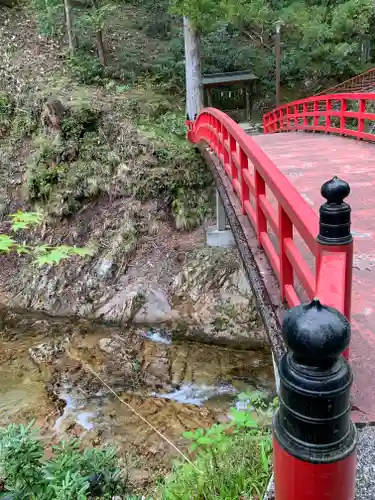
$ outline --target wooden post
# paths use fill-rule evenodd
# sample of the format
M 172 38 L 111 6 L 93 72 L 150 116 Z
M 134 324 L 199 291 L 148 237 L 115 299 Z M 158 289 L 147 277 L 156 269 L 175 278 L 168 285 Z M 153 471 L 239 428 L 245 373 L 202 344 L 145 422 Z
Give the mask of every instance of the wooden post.
M 211 87 L 207 87 L 207 105 L 208 107 L 212 107 L 212 100 Z
M 280 91 L 281 69 L 281 37 L 280 33 L 281 29 L 281 21 L 276 21 L 276 35 L 275 46 L 276 68 L 276 107 L 279 107 L 281 103 Z
M 250 114 L 250 94 L 249 87 L 247 84 L 245 87 L 246 111 L 246 121 L 250 122 L 251 117 Z

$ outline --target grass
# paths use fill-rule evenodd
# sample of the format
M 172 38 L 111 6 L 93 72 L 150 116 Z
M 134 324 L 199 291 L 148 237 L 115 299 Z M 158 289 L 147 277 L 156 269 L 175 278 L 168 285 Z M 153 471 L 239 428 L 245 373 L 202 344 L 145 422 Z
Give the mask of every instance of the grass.
M 232 421 L 228 424 L 215 424 L 207 430 L 198 429 L 194 432 L 185 433 L 185 437 L 194 442 L 191 448 L 193 462 L 189 463 L 177 464 L 173 471 L 160 488 L 160 500 L 259 500 L 263 498 L 271 475 L 271 458 L 272 450 L 270 424 L 271 418 L 277 402 L 268 403 L 265 395 L 258 392 L 251 394 L 239 394 L 243 409 L 239 410 L 232 408 L 231 413 Z
M 270 468 L 268 456 L 263 457 L 260 445 L 251 435 L 245 434 L 233 437 L 221 450 L 221 454 L 214 458 L 207 453 L 199 455 L 194 463 L 199 472 L 191 465 L 187 464 L 176 468 L 172 475 L 167 479 L 163 495 L 163 500 L 201 500 L 239 500 L 261 499 L 270 478 Z

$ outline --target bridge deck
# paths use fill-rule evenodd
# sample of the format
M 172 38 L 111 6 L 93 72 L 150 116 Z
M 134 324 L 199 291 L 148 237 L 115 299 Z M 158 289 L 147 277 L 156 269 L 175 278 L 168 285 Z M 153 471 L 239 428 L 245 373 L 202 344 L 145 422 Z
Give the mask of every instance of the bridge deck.
M 273 134 L 252 137 L 256 141 L 298 190 L 307 202 L 317 211 L 324 200 L 320 194 L 320 186 L 336 174 L 351 185 L 351 194 L 348 199 L 352 209 L 352 231 L 355 239 L 354 256 L 352 311 L 352 329 L 351 360 L 355 377 L 353 392 L 353 403 L 356 410 L 356 419 L 366 422 L 375 422 L 375 145 L 337 136 L 320 134 L 289 132 L 291 133 Z

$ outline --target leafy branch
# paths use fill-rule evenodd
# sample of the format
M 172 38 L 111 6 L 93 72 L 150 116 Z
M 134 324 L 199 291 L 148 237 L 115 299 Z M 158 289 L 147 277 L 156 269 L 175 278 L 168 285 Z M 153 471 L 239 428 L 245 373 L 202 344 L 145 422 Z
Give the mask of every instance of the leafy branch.
M 82 257 L 91 256 L 95 254 L 95 248 L 91 247 L 84 247 L 86 248 L 64 245 L 56 246 L 41 244 L 32 244 L 20 243 L 7 234 L 0 234 L 0 253 L 6 253 L 15 252 L 19 254 L 29 254 L 34 256 L 36 262 L 41 266 L 59 264 L 61 260 L 69 258 L 75 255 Z M 39 225 L 43 222 L 43 217 L 40 213 L 34 212 L 24 212 L 20 211 L 14 214 L 10 214 L 11 221 L 10 223 L 12 233 L 22 230 L 26 230 Z

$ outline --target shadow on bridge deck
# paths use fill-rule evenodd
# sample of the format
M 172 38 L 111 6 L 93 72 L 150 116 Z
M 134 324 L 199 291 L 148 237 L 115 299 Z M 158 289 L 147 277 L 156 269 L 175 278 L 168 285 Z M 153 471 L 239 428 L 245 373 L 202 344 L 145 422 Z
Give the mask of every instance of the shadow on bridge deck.
M 352 309 L 352 339 L 350 356 L 355 378 L 353 393 L 353 403 L 356 410 L 356 419 L 365 422 L 375 422 L 375 390 L 373 381 L 375 381 L 375 145 L 337 136 L 300 132 L 285 133 L 257 136 L 253 138 L 296 188 L 309 205 L 317 212 L 324 201 L 320 194 L 320 188 L 323 183 L 336 175 L 348 182 L 351 188 L 351 193 L 347 201 L 352 206 L 352 231 L 354 238 L 354 259 Z

